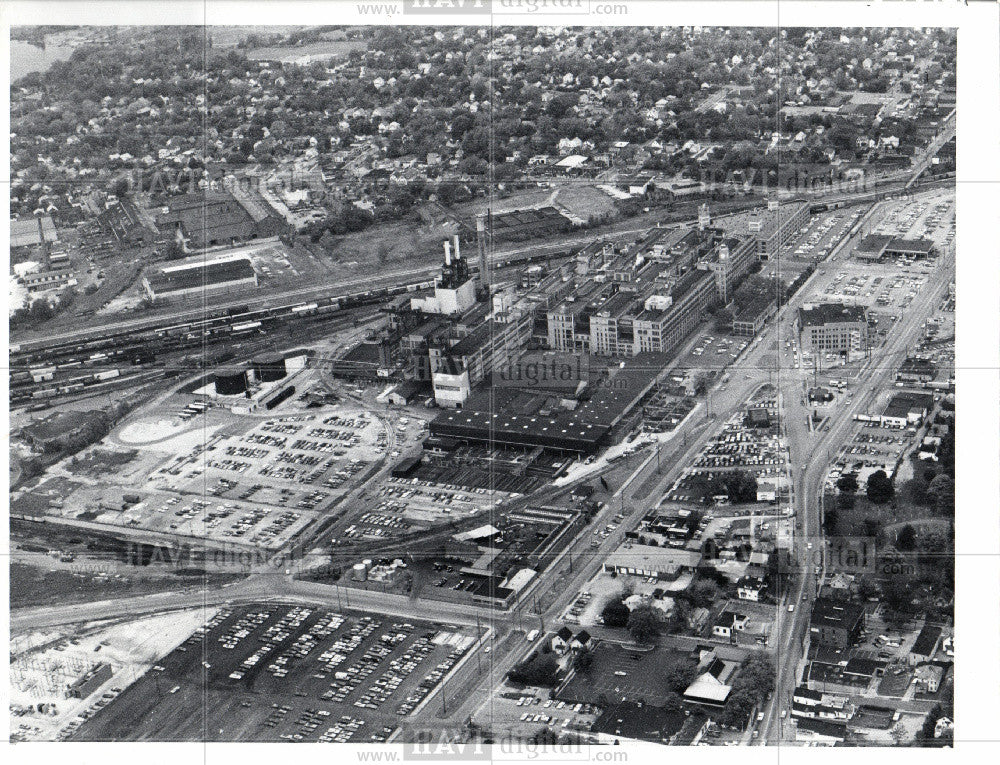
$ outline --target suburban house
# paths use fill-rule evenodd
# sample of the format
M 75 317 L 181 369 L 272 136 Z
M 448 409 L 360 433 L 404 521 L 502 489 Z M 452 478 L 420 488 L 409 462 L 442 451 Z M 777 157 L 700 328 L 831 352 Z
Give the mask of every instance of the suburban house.
M 579 651 L 584 650 L 588 650 L 593 644 L 593 639 L 589 633 L 585 630 L 580 630 L 575 636 L 568 627 L 564 626 L 554 634 L 551 643 L 552 649 L 558 653 L 563 654 L 569 650 Z
M 714 637 L 725 639 L 735 643 L 736 641 L 736 633 L 742 631 L 746 628 L 749 621 L 749 617 L 745 615 L 730 611 L 723 611 L 719 616 L 712 628 L 712 633 Z
M 561 654 L 565 652 L 568 649 L 573 636 L 571 630 L 567 627 L 564 626 L 556 632 L 551 641 L 551 646 L 554 651 Z
M 913 681 L 915 686 L 915 690 L 922 693 L 931 694 L 937 693 L 944 674 L 944 668 L 937 664 L 921 664 L 914 670 Z
M 740 600 L 759 602 L 766 591 L 766 585 L 762 579 L 754 577 L 747 576 L 740 579 L 737 583 L 737 593 Z

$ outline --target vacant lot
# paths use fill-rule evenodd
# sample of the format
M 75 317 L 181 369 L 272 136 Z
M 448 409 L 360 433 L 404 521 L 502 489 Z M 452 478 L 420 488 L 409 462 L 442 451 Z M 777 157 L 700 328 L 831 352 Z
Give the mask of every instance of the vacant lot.
M 98 571 L 88 572 L 81 566 L 79 571 L 63 568 L 52 570 L 39 566 L 22 563 L 10 563 L 10 604 L 13 608 L 103 600 L 112 598 L 131 597 L 157 592 L 175 591 L 183 589 L 200 589 L 206 586 L 214 587 L 243 578 L 237 575 L 182 576 L 170 574 L 152 577 L 137 571 L 135 576 L 119 572 L 102 573 Z

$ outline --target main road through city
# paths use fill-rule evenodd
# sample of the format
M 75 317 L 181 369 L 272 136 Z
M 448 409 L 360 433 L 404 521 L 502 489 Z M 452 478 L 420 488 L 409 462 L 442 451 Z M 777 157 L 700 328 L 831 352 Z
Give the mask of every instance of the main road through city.
M 802 525 L 802 533 L 796 535 L 795 558 L 797 571 L 787 599 L 779 605 L 779 616 L 788 614 L 784 606 L 797 604 L 793 618 L 783 620 L 776 643 L 777 688 L 766 710 L 759 738 L 760 743 L 776 743 L 781 740 L 784 720 L 780 712 L 790 707 L 791 695 L 796 686 L 804 635 L 808 625 L 811 600 L 815 593 L 814 565 L 823 565 L 821 558 L 813 559 L 822 550 L 821 499 L 825 477 L 832 457 L 848 436 L 855 415 L 864 412 L 892 382 L 896 369 L 920 336 L 924 322 L 936 309 L 949 281 L 954 278 L 955 264 L 953 250 L 942 255 L 940 262 L 911 308 L 904 312 L 884 347 L 877 349 L 861 369 L 853 386 L 855 394 L 850 402 L 836 409 L 823 430 L 809 432 L 804 423 L 810 412 L 802 403 L 801 376 L 789 376 L 782 387 L 784 418 L 794 479 L 795 512 Z

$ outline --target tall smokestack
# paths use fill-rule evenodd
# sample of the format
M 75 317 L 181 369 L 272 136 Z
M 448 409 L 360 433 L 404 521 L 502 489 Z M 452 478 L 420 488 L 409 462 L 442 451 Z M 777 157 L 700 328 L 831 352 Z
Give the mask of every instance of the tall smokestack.
M 486 214 L 479 214 L 476 221 L 477 233 L 478 261 L 479 271 L 478 282 L 480 287 L 488 290 L 489 286 L 489 281 L 486 238 Z
M 445 266 L 450 266 L 452 262 L 450 244 L 448 240 L 444 240 Z
M 454 252 L 454 256 L 456 261 L 461 258 L 460 249 L 459 237 L 457 234 L 452 237 Z

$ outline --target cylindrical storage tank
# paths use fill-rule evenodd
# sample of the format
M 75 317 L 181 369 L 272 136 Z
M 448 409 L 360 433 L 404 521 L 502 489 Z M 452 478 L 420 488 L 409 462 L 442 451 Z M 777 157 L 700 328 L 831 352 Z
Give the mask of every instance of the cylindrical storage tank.
M 284 358 L 280 353 L 268 353 L 255 358 L 253 362 L 253 368 L 256 379 L 262 383 L 279 381 L 285 377 L 287 373 Z
M 215 377 L 215 390 L 218 395 L 243 395 L 247 390 L 247 377 L 246 370 L 236 367 L 230 367 L 217 370 Z
M 357 563 L 352 568 L 352 578 L 356 581 L 366 581 L 368 570 L 364 563 Z

